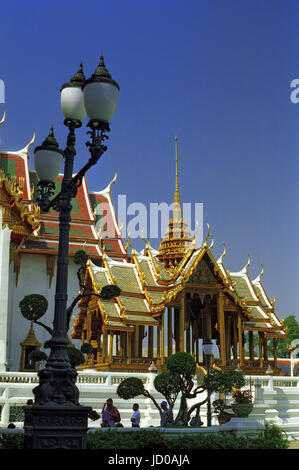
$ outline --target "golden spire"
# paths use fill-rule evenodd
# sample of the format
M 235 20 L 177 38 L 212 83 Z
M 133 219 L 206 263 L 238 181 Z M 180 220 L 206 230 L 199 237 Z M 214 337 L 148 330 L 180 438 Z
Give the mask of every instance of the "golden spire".
M 177 136 L 175 136 L 176 155 L 176 178 L 175 191 L 175 195 L 174 200 L 175 204 L 180 204 L 180 196 L 179 192 L 178 177 L 178 157 Z
M 178 155 L 177 136 L 175 136 L 176 157 L 176 174 L 175 187 L 174 204 L 173 219 L 179 222 L 182 218 L 182 211 L 181 206 L 179 189 L 178 178 Z

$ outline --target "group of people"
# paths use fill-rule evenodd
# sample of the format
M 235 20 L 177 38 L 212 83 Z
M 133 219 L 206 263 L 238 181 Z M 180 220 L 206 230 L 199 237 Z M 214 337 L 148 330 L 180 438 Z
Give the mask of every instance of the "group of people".
M 101 427 L 123 427 L 121 423 L 120 424 L 121 419 L 120 414 L 117 408 L 113 405 L 113 401 L 110 397 L 103 406 L 102 411 L 102 420 Z M 162 410 L 161 422 L 161 426 L 173 424 L 173 418 L 171 410 L 167 406 L 167 401 L 162 401 L 160 406 Z M 140 428 L 140 413 L 139 406 L 136 402 L 133 405 L 133 413 L 130 419 L 132 427 Z

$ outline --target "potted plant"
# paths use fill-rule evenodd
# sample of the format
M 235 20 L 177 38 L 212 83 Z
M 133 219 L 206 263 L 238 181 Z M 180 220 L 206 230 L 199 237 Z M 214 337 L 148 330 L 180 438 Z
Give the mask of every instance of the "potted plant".
M 234 402 L 231 403 L 231 407 L 235 415 L 239 417 L 248 417 L 248 416 L 251 412 L 253 408 L 253 402 L 252 404 L 253 399 L 252 395 L 251 390 L 238 390 L 233 393 L 232 397 L 234 401 Z
M 232 408 L 231 407 L 225 404 L 224 400 L 220 399 L 218 399 L 212 402 L 214 411 L 217 415 L 218 420 L 219 424 L 223 424 L 230 421 L 232 414 L 224 410 L 228 409 Z

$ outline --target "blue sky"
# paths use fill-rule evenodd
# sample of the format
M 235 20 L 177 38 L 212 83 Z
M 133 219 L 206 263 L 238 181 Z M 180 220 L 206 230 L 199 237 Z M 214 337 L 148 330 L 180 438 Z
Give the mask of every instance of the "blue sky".
M 276 310 L 280 317 L 294 314 L 299 322 L 298 196 L 299 104 L 290 102 L 291 81 L 299 77 L 298 26 L 299 3 L 295 0 L 165 0 L 55 1 L 11 1 L 1 6 L 1 58 L 0 79 L 5 81 L 7 120 L 0 130 L 3 150 L 19 150 L 30 141 L 35 127 L 37 145 L 41 143 L 52 124 L 62 149 L 65 145 L 66 132 L 60 108 L 59 87 L 75 73 L 82 59 L 86 76 L 93 72 L 102 53 L 109 70 L 121 87 L 118 107 L 112 121 L 108 150 L 96 167 L 89 172 L 87 179 L 90 190 L 102 190 L 118 171 L 118 178 L 113 187 L 113 198 L 117 204 L 117 194 L 127 194 L 127 203 L 172 202 L 174 193 L 175 157 L 174 136 L 178 135 L 181 198 L 183 202 L 202 202 L 204 206 L 204 224 L 209 223 L 215 240 L 213 254 L 217 260 L 226 242 L 227 252 L 224 262 L 230 271 L 239 271 L 245 266 L 249 252 L 251 257 L 250 276 L 255 279 L 264 264 L 263 281 L 270 297 L 276 296 Z M 76 169 L 80 169 L 88 158 L 85 127 L 78 130 Z M 141 241 L 133 241 L 137 249 L 144 247 Z M 33 170 L 33 150 L 31 146 L 30 166 Z

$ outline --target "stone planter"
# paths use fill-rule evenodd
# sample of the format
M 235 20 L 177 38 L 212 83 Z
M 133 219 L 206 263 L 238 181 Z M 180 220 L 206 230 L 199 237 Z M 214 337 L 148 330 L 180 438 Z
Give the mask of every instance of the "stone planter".
M 233 403 L 232 402 L 231 407 L 234 413 L 237 417 L 248 417 L 251 412 L 252 412 L 253 408 L 253 404 L 247 403 Z
M 220 425 L 224 424 L 230 421 L 231 420 L 231 416 L 227 414 L 219 414 L 218 416 L 217 414 L 218 421 Z

